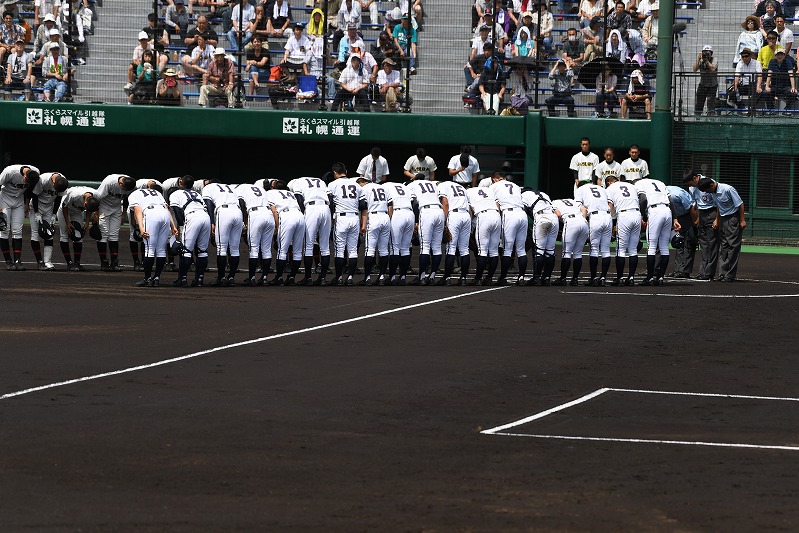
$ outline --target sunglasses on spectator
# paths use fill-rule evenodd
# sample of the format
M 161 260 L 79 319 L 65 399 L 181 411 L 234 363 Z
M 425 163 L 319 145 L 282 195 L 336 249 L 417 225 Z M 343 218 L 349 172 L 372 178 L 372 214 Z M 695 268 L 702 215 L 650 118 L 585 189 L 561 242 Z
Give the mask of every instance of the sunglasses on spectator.
M 742 59 L 743 58 L 747 57 L 751 57 L 751 55 L 749 54 L 741 54 Z

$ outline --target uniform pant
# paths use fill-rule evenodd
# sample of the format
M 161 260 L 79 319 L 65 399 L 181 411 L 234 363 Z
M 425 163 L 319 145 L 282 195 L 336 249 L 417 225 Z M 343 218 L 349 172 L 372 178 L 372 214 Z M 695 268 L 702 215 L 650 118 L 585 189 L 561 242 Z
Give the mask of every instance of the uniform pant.
M 241 211 L 237 205 L 231 205 L 229 206 L 220 206 L 216 208 L 215 217 L 215 235 L 217 251 L 217 256 L 227 256 L 230 248 L 230 256 L 237 257 L 240 255 L 240 242 L 243 225 L 243 219 Z
M 118 210 L 112 211 L 101 211 L 99 215 L 99 225 L 101 233 L 101 238 L 99 242 L 105 243 L 111 241 L 118 241 L 121 224 L 122 214 L 121 206 Z
M 476 214 L 475 237 L 479 256 L 498 257 L 499 253 L 498 249 L 501 235 L 502 227 L 501 218 L 498 211 L 492 209 Z
M 713 278 L 715 275 L 719 254 L 719 229 L 713 229 L 712 225 L 715 220 L 716 212 L 715 208 L 699 209 L 699 222 L 697 238 L 702 254 L 702 258 L 698 274 L 700 277 Z
M 359 214 L 355 213 L 337 213 L 335 216 L 333 231 L 335 248 L 335 257 L 341 259 L 345 257 L 346 252 L 349 252 L 351 256 L 355 257 L 357 253 L 357 247 L 360 228 Z
M 720 276 L 728 280 L 733 280 L 736 278 L 739 256 L 741 247 L 743 230 L 740 227 L 740 218 L 738 212 L 734 214 L 720 217 L 720 223 L 719 227 L 720 231 L 719 272 Z
M 637 246 L 640 239 L 641 223 L 641 217 L 639 209 L 632 209 L 617 214 L 617 257 L 631 257 L 637 255 Z
M 5 231 L 0 231 L 0 239 L 7 240 L 10 233 L 11 239 L 22 239 L 23 235 L 23 227 L 25 215 L 25 209 L 21 199 L 18 204 L 11 198 L 6 199 L 0 199 L 3 210 L 7 217 L 8 227 Z
M 517 257 L 521 257 L 526 255 L 525 245 L 527 236 L 528 222 L 526 213 L 520 208 L 505 209 L 502 213 L 502 231 L 503 253 L 504 257 L 510 257 L 515 249 Z
M 672 221 L 672 216 L 670 208 L 666 205 L 661 204 L 648 208 L 647 237 L 648 248 L 647 253 L 648 256 L 653 256 L 659 253 L 663 256 L 669 257 L 669 244 L 671 235 Z
M 677 219 L 681 226 L 680 234 L 685 240 L 683 248 L 675 250 L 675 265 L 674 272 L 682 274 L 690 274 L 693 269 L 697 240 L 697 235 L 690 212 L 679 216 Z
M 288 250 L 290 245 L 292 245 L 292 260 L 299 261 L 303 258 L 304 244 L 306 229 L 304 217 L 300 211 L 295 209 L 290 209 L 279 213 L 278 240 L 278 260 L 286 260 L 288 256 Z
M 563 216 L 562 249 L 562 258 L 568 258 L 581 259 L 584 247 L 589 235 L 589 229 L 587 221 L 580 214 L 573 214 Z
M 29 214 L 29 219 L 31 231 L 31 241 L 40 242 L 39 232 L 39 224 L 35 213 L 32 208 Z M 43 214 L 41 219 L 50 223 L 55 227 L 55 220 L 56 218 L 52 211 L 53 205 L 43 205 L 40 201 L 39 206 L 39 212 Z
M 420 254 L 442 255 L 442 243 L 444 223 L 444 219 L 443 210 L 438 206 L 425 206 L 420 209 L 419 222 Z
M 609 213 L 599 212 L 594 214 L 590 215 L 589 222 L 590 254 L 591 257 L 610 257 L 610 245 L 612 230 L 612 220 Z
M 59 209 L 57 215 L 57 221 L 59 229 L 59 241 L 63 243 L 67 243 L 70 241 L 69 232 L 63 213 L 63 209 Z M 84 212 L 70 207 L 68 210 L 69 214 L 70 222 L 76 221 L 83 225 L 84 221 Z M 78 242 L 82 242 L 82 240 Z
M 414 216 L 411 208 L 395 208 L 392 213 L 391 220 L 391 255 L 402 256 L 406 256 L 410 255 L 411 242 L 414 228 Z
M 535 256 L 554 256 L 555 245 L 559 228 L 558 219 L 554 212 L 545 212 L 534 216 L 534 234 Z
M 249 252 L 249 258 L 254 259 L 260 258 L 271 259 L 272 255 L 272 241 L 275 230 L 274 217 L 272 212 L 266 205 L 253 210 L 252 208 L 248 214 L 248 220 L 247 237 Z
M 469 239 L 471 231 L 471 219 L 467 212 L 450 212 L 447 221 L 447 226 L 452 236 L 451 240 L 447 245 L 447 255 L 456 255 L 457 252 L 461 257 L 469 255 Z
M 149 237 L 144 239 L 145 249 L 145 257 L 151 258 L 158 257 L 166 257 L 166 250 L 170 234 L 170 217 L 169 212 L 164 206 L 149 206 L 143 210 L 143 219 L 144 227 L 141 231 L 149 233 Z
M 388 257 L 391 231 L 390 220 L 387 213 L 379 212 L 369 214 L 367 220 L 367 224 L 364 243 L 365 251 L 365 256 L 370 257 L 374 256 L 375 252 L 379 253 L 380 257 Z
M 309 257 L 313 255 L 314 241 L 318 242 L 321 256 L 330 256 L 330 248 L 331 217 L 328 205 L 310 206 L 306 204 L 305 219 L 306 232 L 305 241 L 305 256 Z
M 209 217 L 203 209 L 187 214 L 182 231 L 182 240 L 185 250 L 183 254 L 184 257 L 191 257 L 191 252 L 197 247 L 197 257 L 207 257 L 211 226 Z M 269 215 L 272 216 L 270 210 Z

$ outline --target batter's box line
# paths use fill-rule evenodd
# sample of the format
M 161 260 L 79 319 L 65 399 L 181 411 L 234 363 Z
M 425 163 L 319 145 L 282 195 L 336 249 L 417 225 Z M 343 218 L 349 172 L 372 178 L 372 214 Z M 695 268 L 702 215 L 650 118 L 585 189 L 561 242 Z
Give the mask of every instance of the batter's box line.
M 578 436 L 535 434 L 513 433 L 503 431 L 508 429 L 528 423 L 593 399 L 605 393 L 611 392 L 689 396 L 763 400 L 799 402 L 799 398 L 744 395 L 665 391 L 614 388 L 602 388 L 571 401 L 522 419 L 504 425 L 481 431 L 480 434 L 547 439 L 635 443 L 704 446 L 714 447 L 764 449 L 791 451 L 799 451 L 799 446 L 762 445 L 756 444 L 669 440 Z

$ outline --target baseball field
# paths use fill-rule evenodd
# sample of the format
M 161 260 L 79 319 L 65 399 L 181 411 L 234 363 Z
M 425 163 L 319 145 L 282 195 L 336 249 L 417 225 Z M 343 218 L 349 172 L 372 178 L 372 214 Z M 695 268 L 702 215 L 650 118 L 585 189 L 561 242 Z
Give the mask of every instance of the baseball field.
M 799 256 L 773 249 L 744 249 L 736 283 L 673 280 L 659 287 L 295 287 L 171 288 L 168 273 L 161 288 L 134 288 L 140 272 L 100 273 L 93 246 L 87 245 L 83 273 L 53 272 L 0 272 L 0 359 L 0 531 L 592 531 L 796 531 L 799 527 L 799 374 L 796 347 L 799 342 Z

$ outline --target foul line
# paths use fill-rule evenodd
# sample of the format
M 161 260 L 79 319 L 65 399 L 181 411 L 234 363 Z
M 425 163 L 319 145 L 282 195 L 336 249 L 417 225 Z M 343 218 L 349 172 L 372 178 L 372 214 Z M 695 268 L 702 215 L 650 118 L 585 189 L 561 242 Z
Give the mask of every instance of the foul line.
M 656 296 L 663 297 L 682 297 L 705 298 L 751 298 L 755 299 L 768 298 L 794 298 L 799 297 L 799 294 L 754 295 L 745 295 L 725 294 L 719 295 L 697 294 L 671 293 L 643 293 L 604 291 L 574 291 L 562 290 L 561 294 L 584 295 L 598 295 L 648 297 Z
M 615 388 L 609 388 L 605 390 L 616 392 L 623 392 L 648 394 L 675 395 L 713 397 L 747 399 L 784 401 L 792 401 L 799 402 L 799 398 L 787 397 L 777 397 L 729 394 L 711 393 L 681 392 L 671 391 L 644 390 Z
M 0 400 L 23 395 L 39 391 L 121 374 L 134 372 L 198 357 L 225 350 L 295 335 L 321 330 L 359 321 L 416 308 L 502 289 L 508 288 L 508 286 L 500 286 L 446 297 L 387 310 L 338 321 L 311 327 L 229 344 L 177 357 L 146 364 L 63 381 L 30 388 L 23 390 L 4 394 L 0 396 Z

